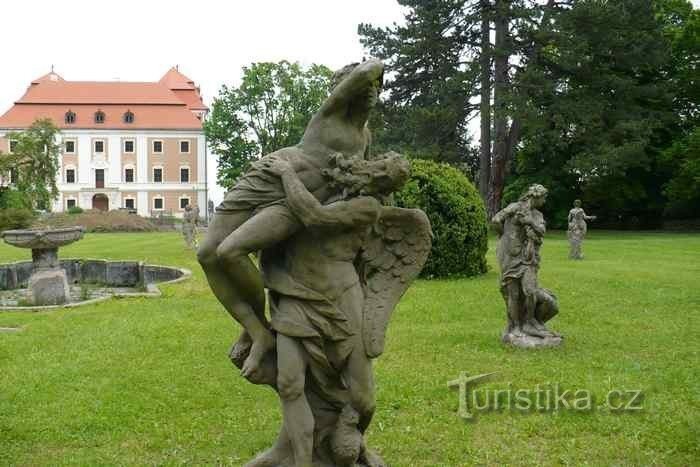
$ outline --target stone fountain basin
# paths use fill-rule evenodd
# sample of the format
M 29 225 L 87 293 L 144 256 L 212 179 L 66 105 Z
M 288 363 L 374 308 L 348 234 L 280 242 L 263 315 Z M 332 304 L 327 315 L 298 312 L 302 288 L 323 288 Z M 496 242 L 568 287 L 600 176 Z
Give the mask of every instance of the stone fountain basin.
M 31 261 L 22 261 L 6 264 L 0 264 L 0 311 L 32 311 L 85 305 L 115 297 L 157 297 L 161 295 L 158 285 L 177 282 L 188 279 L 192 274 L 189 270 L 177 267 L 146 264 L 140 261 L 93 259 L 65 259 L 60 261 L 58 267 L 65 272 L 73 297 L 76 288 L 88 287 L 96 292 L 97 298 L 92 296 L 83 298 L 72 297 L 72 301 L 58 305 L 33 305 L 13 303 L 15 297 L 24 296 L 35 266 Z
M 5 242 L 16 247 L 36 249 L 52 249 L 67 245 L 76 241 L 82 238 L 84 234 L 84 227 L 76 226 L 78 227 L 71 227 L 46 230 L 8 230 L 1 233 L 0 235 Z

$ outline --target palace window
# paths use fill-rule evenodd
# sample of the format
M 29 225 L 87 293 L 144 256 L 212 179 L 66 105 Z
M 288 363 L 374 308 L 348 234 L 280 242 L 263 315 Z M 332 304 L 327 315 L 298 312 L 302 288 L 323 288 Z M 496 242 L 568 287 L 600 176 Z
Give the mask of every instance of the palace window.
M 181 167 L 183 168 L 180 168 L 180 182 L 184 183 L 188 183 L 190 180 L 190 172 L 189 168 L 185 167 Z
M 153 199 L 153 209 L 156 210 L 163 210 L 164 208 L 164 202 L 163 198 L 158 197 Z
M 134 122 L 134 114 L 130 111 L 126 111 L 123 117 L 125 123 L 129 124 Z
M 123 153 L 134 153 L 134 140 L 125 140 L 124 143 Z
M 124 207 L 128 209 L 135 209 L 135 200 L 132 198 L 126 198 L 124 201 Z
M 153 153 L 162 153 L 163 151 L 163 142 L 159 140 L 154 140 L 153 143 Z
M 70 110 L 69 111 L 65 113 L 65 117 L 64 120 L 66 124 L 74 124 L 76 119 L 76 114 Z
M 186 154 L 190 153 L 190 142 L 188 141 L 180 141 L 180 153 Z
M 100 110 L 99 110 L 95 113 L 94 117 L 95 123 L 100 124 L 104 123 L 105 121 L 105 113 Z
M 65 176 L 66 183 L 75 183 L 75 169 L 71 168 L 70 169 L 66 169 Z
M 69 209 L 76 207 L 76 200 L 74 199 L 67 199 L 66 202 L 66 208 Z
M 164 182 L 163 181 L 163 169 L 159 167 L 157 168 L 153 167 L 153 182 L 158 183 Z
M 183 210 L 190 204 L 190 199 L 186 197 L 182 197 L 184 198 L 180 198 L 180 209 Z
M 95 140 L 94 143 L 94 153 L 104 153 L 104 141 L 102 140 Z
M 124 181 L 127 183 L 133 183 L 134 181 L 134 169 L 132 168 L 125 168 L 124 175 Z
M 75 152 L 75 141 L 71 140 L 68 140 L 64 142 L 64 153 L 67 154 L 74 154 Z
M 9 143 L 8 153 L 13 153 L 15 150 L 17 146 L 18 142 L 15 140 L 10 140 Z

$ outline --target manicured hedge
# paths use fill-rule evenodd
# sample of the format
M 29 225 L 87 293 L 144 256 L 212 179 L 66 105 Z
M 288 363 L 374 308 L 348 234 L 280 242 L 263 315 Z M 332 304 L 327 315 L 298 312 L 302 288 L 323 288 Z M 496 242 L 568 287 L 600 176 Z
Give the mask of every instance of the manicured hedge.
M 473 276 L 486 272 L 487 228 L 485 208 L 477 190 L 464 174 L 451 166 L 430 161 L 414 159 L 412 163 L 412 172 L 411 179 L 401 191 L 395 195 L 397 206 L 423 209 L 430 219 L 434 235 L 432 250 L 422 274 L 424 277 Z

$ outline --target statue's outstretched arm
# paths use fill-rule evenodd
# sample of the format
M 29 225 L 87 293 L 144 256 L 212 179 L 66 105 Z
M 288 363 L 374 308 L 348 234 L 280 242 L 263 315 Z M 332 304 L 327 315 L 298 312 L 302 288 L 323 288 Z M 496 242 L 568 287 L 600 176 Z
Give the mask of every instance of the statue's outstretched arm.
M 325 115 L 332 113 L 345 106 L 350 102 L 363 93 L 376 82 L 382 79 L 384 68 L 383 64 L 380 60 L 371 59 L 360 64 L 344 79 L 334 88 L 330 95 L 323 103 L 321 109 L 321 113 Z
M 348 201 L 341 201 L 326 205 L 322 205 L 308 190 L 301 181 L 291 165 L 287 165 L 280 171 L 282 182 L 290 209 L 301 221 L 306 227 L 317 226 L 354 226 L 371 224 L 377 221 L 382 205 L 374 198 L 368 197 L 355 198 Z

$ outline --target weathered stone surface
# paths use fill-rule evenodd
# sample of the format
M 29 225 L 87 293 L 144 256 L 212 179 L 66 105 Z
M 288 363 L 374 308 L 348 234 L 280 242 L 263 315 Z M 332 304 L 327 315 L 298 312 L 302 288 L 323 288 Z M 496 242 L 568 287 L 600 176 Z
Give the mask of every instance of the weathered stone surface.
M 248 467 L 273 466 L 381 466 L 385 463 L 368 449 L 363 436 L 374 411 L 374 391 L 371 360 L 382 354 L 389 319 L 399 299 L 423 267 L 431 246 L 430 224 L 422 211 L 383 206 L 380 202 L 406 182 L 409 175 L 409 163 L 395 152 L 374 158 L 369 155 L 370 134 L 365 126 L 382 82 L 383 64 L 375 59 L 346 67 L 335 75 L 335 87 L 310 121 L 299 145 L 280 149 L 255 162 L 250 171 L 242 176 L 218 208 L 197 254 L 216 296 L 246 329 L 230 353 L 231 360 L 252 383 L 273 385 L 283 405 L 283 427 L 275 446 L 248 463 Z M 247 254 L 261 250 L 260 263 L 263 281 Z M 271 323 L 266 322 L 263 284 L 269 289 Z M 239 306 L 242 299 L 250 306 Z
M 70 291 L 65 271 L 61 269 L 48 269 L 35 272 L 31 277 L 29 283 L 30 295 L 32 303 L 37 306 L 48 305 L 57 305 L 66 303 L 70 295 Z
M 550 291 L 539 286 L 538 279 L 540 260 L 540 249 L 546 228 L 543 215 L 537 208 L 543 206 L 546 200 L 547 190 L 541 185 L 531 185 L 518 201 L 509 205 L 494 216 L 492 223 L 498 235 L 497 256 L 501 272 L 501 293 L 505 301 L 507 313 L 507 325 L 502 335 L 502 341 L 519 347 L 528 348 L 555 346 L 561 344 L 561 336 L 545 327 L 545 323 L 554 317 L 559 311 L 556 296 Z
M 82 273 L 83 281 L 93 283 L 98 283 L 103 284 L 107 282 L 107 260 L 85 260 L 82 264 Z
M 106 264 L 105 284 L 110 286 L 119 287 L 131 287 L 136 286 L 139 282 L 139 263 L 132 261 L 119 262 L 117 261 L 111 261 Z
M 144 280 L 146 284 L 151 283 L 166 282 L 174 280 L 183 276 L 182 271 L 175 268 L 147 265 L 144 267 L 143 274 Z

